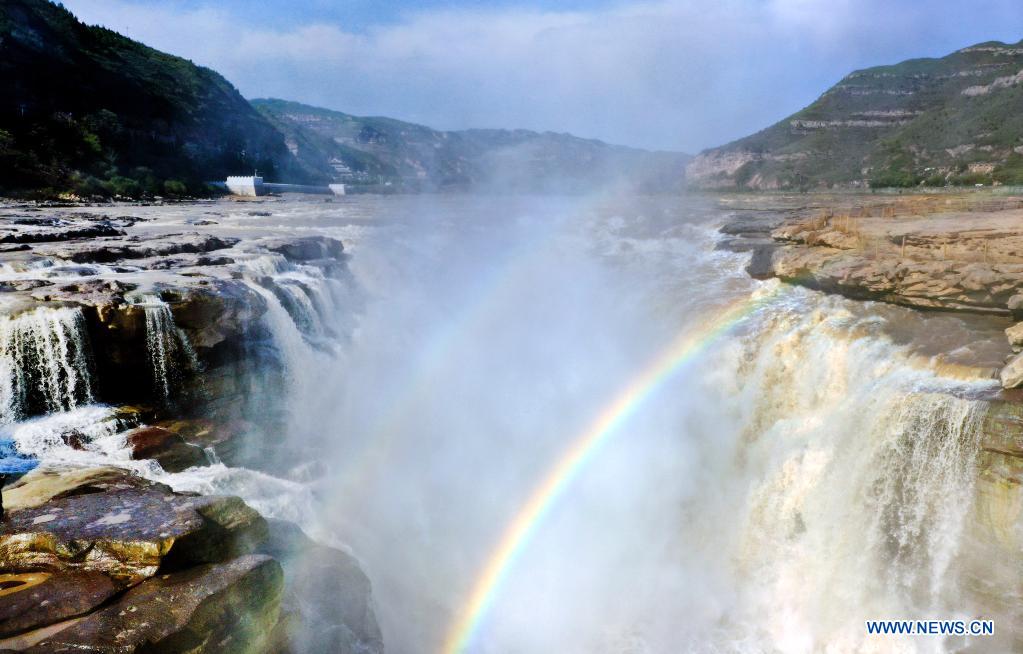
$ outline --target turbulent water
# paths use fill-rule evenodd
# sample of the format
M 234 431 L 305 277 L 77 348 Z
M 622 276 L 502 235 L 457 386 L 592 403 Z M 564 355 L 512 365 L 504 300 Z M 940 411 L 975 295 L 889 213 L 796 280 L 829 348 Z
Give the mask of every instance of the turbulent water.
M 469 637 L 468 652 L 953 652 L 965 643 L 937 638 L 868 637 L 865 618 L 974 618 L 985 611 L 958 573 L 974 490 L 978 408 L 974 399 L 993 383 L 951 367 L 936 351 L 982 351 L 984 335 L 943 318 L 852 302 L 745 276 L 745 256 L 713 249 L 724 212 L 703 203 L 664 198 L 353 198 L 332 204 L 297 201 L 267 203 L 268 218 L 215 204 L 229 230 L 327 233 L 345 239 L 353 279 L 334 283 L 267 259 L 250 262 L 253 288 L 267 300 L 266 324 L 285 363 L 289 412 L 288 443 L 306 459 L 289 471 L 269 473 L 217 465 L 170 475 L 151 464 L 127 463 L 182 490 L 238 493 L 268 514 L 299 521 L 313 536 L 354 552 L 370 574 L 388 652 L 438 651 L 467 607 L 470 592 L 507 527 L 536 487 L 591 421 L 681 333 L 701 346 L 642 395 L 634 410 L 588 458 L 522 544 Z M 5 370 L 27 356 L 49 385 L 50 410 L 76 410 L 4 428 L 24 451 L 52 458 L 126 459 L 118 427 L 104 408 L 91 406 L 71 315 L 35 314 L 2 323 Z M 187 347 L 156 301 L 146 306 L 156 384 L 169 384 L 165 353 Z M 52 349 L 69 353 L 61 366 L 17 343 L 47 321 Z M 59 419 L 95 430 L 89 451 L 72 451 L 51 436 L 67 428 Z M 18 418 L 19 379 L 9 373 L 0 388 L 7 423 Z M 180 219 L 189 209 L 150 209 L 169 223 Z M 921 337 L 941 325 L 941 348 Z M 272 289 L 256 282 L 258 274 L 274 276 Z

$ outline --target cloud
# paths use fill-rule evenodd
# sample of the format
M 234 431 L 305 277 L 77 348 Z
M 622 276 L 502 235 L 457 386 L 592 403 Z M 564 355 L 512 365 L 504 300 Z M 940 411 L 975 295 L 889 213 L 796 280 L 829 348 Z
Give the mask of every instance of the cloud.
M 979 40 L 1023 37 L 1023 11 L 1014 0 L 981 0 L 964 7 L 949 0 L 931 3 L 836 0 L 728 0 L 701 2 L 670 0 L 625 3 L 585 10 L 451 8 L 405 13 L 398 20 L 355 31 L 322 19 L 280 21 L 215 5 L 143 3 L 132 0 L 72 0 L 67 5 L 85 22 L 98 23 L 220 71 L 248 97 L 279 96 L 359 114 L 390 115 L 443 128 L 512 127 L 562 131 L 651 148 L 697 150 L 756 131 L 806 104 L 851 69 L 925 55 L 939 55 Z

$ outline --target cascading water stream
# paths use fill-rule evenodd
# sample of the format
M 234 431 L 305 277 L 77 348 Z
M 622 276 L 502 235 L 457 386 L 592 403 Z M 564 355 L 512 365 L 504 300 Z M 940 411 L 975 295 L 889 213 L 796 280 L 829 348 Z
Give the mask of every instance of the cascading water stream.
M 147 349 L 155 388 L 165 403 L 171 401 L 173 394 L 184 378 L 198 372 L 200 368 L 198 358 L 185 333 L 176 326 L 170 306 L 156 294 L 145 294 L 135 298 L 135 305 L 143 307 L 145 314 Z
M 0 317 L 0 423 L 7 423 L 35 414 L 73 409 L 92 400 L 91 364 L 85 322 L 80 309 L 41 307 L 18 315 Z
M 348 547 L 362 560 L 373 584 L 388 652 L 438 651 L 509 522 L 579 432 L 668 340 L 689 330 L 698 341 L 720 307 L 769 295 L 775 298 L 705 343 L 693 359 L 645 395 L 642 404 L 590 458 L 516 551 L 503 582 L 493 587 L 465 652 L 488 654 L 512 651 L 614 654 L 692 652 L 699 654 L 945 652 L 961 650 L 963 642 L 867 636 L 863 619 L 977 617 L 987 608 L 960 570 L 969 550 L 980 416 L 990 380 L 953 378 L 890 335 L 891 322 L 920 329 L 921 316 L 747 279 L 742 257 L 713 250 L 713 229 L 680 223 L 677 207 L 667 226 L 617 219 L 554 227 L 549 214 L 479 226 L 486 209 L 468 202 L 464 214 L 427 233 L 367 240 L 351 260 L 356 276 L 373 281 L 374 295 L 338 358 L 319 345 L 338 326 L 353 323 L 352 306 L 332 281 L 274 255 L 254 258 L 240 271 L 267 306 L 262 321 L 280 362 L 289 424 L 276 437 L 291 451 L 313 442 L 314 460 L 275 476 L 219 463 L 170 475 L 147 463 L 127 461 L 123 430 L 107 408 L 79 406 L 87 399 L 86 348 L 43 339 L 59 365 L 29 365 L 62 381 L 40 392 L 61 414 L 4 427 L 4 435 L 26 453 L 66 461 L 114 461 L 183 490 L 239 494 L 269 516 L 296 520 L 323 542 Z M 156 386 L 167 394 L 185 357 L 170 311 L 157 297 L 143 300 Z M 6 344 L 34 330 L 81 333 L 80 314 L 22 316 L 0 326 Z M 24 383 L 8 376 L 0 392 L 15 407 Z M 83 431 L 89 446 L 77 451 L 62 438 L 70 429 Z M 20 347 L 4 345 L 2 363 L 12 369 Z

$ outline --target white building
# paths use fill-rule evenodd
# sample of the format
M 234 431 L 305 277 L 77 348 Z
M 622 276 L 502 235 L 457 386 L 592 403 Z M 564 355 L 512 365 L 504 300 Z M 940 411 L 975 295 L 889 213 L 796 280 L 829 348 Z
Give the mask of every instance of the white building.
M 226 180 L 226 186 L 233 195 L 253 197 L 263 195 L 264 191 L 263 178 L 260 176 L 228 176 Z

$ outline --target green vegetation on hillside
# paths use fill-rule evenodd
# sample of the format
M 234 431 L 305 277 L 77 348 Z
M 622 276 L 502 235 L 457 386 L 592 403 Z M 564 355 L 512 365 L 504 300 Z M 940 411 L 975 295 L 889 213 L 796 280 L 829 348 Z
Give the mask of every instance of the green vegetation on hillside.
M 918 59 L 857 71 L 847 76 L 808 107 L 758 133 L 701 154 L 690 170 L 691 185 L 772 188 L 810 188 L 840 186 L 902 187 L 989 184 L 1023 184 L 1023 41 L 1013 46 L 993 41 L 966 48 L 939 59 Z M 735 173 L 714 164 L 729 155 L 748 159 Z
M 0 194 L 33 190 L 47 195 L 69 190 L 84 195 L 181 195 L 201 189 L 203 182 L 255 168 L 272 176 L 300 177 L 281 137 L 224 78 L 212 71 L 148 47 L 103 28 L 85 26 L 61 6 L 42 0 L 5 0 L 0 5 L 0 131 Z

